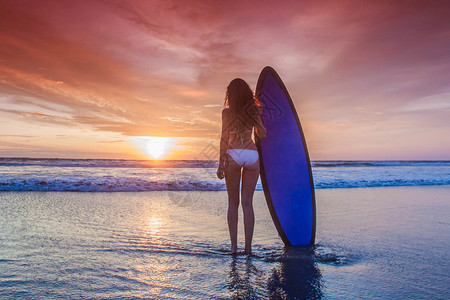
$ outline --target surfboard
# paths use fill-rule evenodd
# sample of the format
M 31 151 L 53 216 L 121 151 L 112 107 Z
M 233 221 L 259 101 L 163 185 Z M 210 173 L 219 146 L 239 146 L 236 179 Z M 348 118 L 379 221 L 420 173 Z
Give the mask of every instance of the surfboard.
M 282 240 L 286 246 L 302 246 L 313 245 L 315 241 L 316 221 L 315 194 L 310 161 L 306 142 L 299 118 L 291 98 L 282 80 L 273 68 L 265 66 L 259 77 L 255 93 L 262 105 L 262 120 L 267 132 L 266 139 L 256 139 L 256 143 L 260 157 L 260 176 L 267 204 L 275 226 Z

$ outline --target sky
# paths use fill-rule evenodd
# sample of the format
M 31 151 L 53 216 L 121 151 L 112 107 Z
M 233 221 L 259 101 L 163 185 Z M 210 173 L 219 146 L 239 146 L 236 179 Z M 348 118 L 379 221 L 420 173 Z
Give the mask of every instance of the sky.
M 48 1 L 0 1 L 0 157 L 111 158 L 136 159 L 217 159 L 221 125 L 221 117 L 226 87 L 234 77 L 244 78 L 254 90 L 261 69 L 269 64 L 277 71 L 290 93 L 302 123 L 311 159 L 316 160 L 422 159 L 439 160 L 450 159 L 450 1 L 346 1 L 163 1 Z

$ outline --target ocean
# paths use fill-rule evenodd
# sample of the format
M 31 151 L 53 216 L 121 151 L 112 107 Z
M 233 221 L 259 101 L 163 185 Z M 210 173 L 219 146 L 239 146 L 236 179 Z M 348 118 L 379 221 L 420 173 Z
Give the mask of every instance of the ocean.
M 99 192 L 114 191 L 118 192 L 180 190 L 218 191 L 226 190 L 224 180 L 220 180 L 216 177 L 217 161 L 185 160 L 153 161 L 74 159 L 0 158 L 0 191 L 62 191 Z M 450 161 L 312 161 L 312 167 L 315 189 L 404 186 L 450 185 Z M 263 190 L 259 180 L 255 190 Z
M 313 161 L 314 182 L 316 186 L 317 220 L 316 244 L 310 247 L 285 248 L 279 237 L 270 216 L 260 184 L 254 196 L 255 226 L 252 255 L 230 255 L 228 230 L 226 221 L 227 195 L 222 181 L 215 178 L 216 162 L 194 161 L 167 161 L 157 162 L 114 160 L 15 159 L 5 158 L 0 160 L 0 299 L 298 299 L 448 299 L 450 290 L 449 263 L 447 259 L 450 255 L 450 163 L 446 161 Z M 243 250 L 243 225 L 240 211 L 238 249 Z

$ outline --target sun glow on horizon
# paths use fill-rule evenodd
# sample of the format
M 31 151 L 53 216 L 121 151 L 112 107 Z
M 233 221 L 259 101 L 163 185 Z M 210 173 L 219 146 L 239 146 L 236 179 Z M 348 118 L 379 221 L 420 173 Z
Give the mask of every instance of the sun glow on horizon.
M 152 137 L 154 138 L 150 138 L 147 142 L 146 149 L 148 155 L 154 159 L 159 159 L 163 157 L 168 151 L 171 146 L 172 146 L 171 139 L 172 138 L 164 137 Z
M 175 139 L 171 137 L 161 137 L 143 136 L 141 137 L 132 137 L 131 139 L 134 143 L 137 148 L 147 157 L 151 159 L 158 160 L 165 158 L 171 151 L 175 147 L 174 143 Z

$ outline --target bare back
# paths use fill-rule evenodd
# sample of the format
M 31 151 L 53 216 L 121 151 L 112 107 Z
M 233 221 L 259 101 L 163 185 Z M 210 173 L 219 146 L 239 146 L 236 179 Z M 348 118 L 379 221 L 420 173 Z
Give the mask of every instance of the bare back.
M 229 108 L 225 108 L 222 112 L 222 135 L 221 152 L 230 149 L 241 149 L 258 150 L 252 138 L 252 133 L 255 128 L 255 134 L 260 138 L 265 138 L 266 135 L 266 131 L 261 121 L 260 113 L 255 118 L 255 124 L 250 128 L 245 128 L 244 130 L 238 131 L 233 128 L 235 121 L 233 117 Z M 222 145 L 223 142 L 226 145 Z

